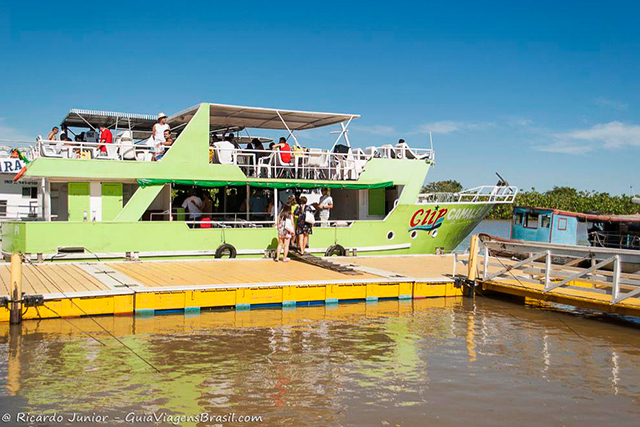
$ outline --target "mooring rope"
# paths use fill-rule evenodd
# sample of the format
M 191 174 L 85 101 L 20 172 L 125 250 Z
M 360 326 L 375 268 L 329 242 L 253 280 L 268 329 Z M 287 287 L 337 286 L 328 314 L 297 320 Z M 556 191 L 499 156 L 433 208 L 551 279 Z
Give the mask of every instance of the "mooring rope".
M 25 257 L 23 257 L 34 269 L 34 271 L 37 271 L 49 282 L 67 299 L 86 316 L 112 338 L 129 351 L 138 358 L 157 372 L 162 373 L 159 369 L 129 346 L 104 327 L 85 311 L 61 290 L 47 274 L 35 264 Z M 95 340 L 101 342 L 94 337 L 91 337 Z M 49 310 L 53 311 L 48 307 Z

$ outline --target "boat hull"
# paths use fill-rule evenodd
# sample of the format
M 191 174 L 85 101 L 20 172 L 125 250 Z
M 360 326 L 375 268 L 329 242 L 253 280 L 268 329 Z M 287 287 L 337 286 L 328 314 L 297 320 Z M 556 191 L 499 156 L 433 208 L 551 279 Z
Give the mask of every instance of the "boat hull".
M 53 255 L 66 248 L 84 248 L 88 254 L 111 255 L 121 257 L 128 252 L 136 252 L 141 256 L 159 256 L 203 255 L 210 256 L 223 244 L 233 245 L 239 256 L 262 256 L 265 252 L 276 248 L 277 242 L 275 227 L 253 228 L 189 228 L 186 222 L 139 221 L 135 222 L 55 222 L 9 222 L 2 225 L 2 250 L 6 254 L 18 251 L 27 254 Z M 314 227 L 310 240 L 311 252 L 322 254 L 335 245 L 364 254 L 425 254 L 452 252 L 487 214 L 493 205 L 481 203 L 441 203 L 435 204 L 398 205 L 382 220 L 356 220 L 337 227 Z

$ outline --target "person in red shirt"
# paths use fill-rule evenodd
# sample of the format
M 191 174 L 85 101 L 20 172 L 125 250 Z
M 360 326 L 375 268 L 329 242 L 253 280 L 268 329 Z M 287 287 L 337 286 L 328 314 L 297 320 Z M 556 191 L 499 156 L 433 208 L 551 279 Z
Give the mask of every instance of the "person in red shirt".
M 100 143 L 106 144 L 108 143 L 109 144 L 113 143 L 113 137 L 111 131 L 103 125 L 100 125 L 99 128 L 101 133 L 100 134 Z M 100 145 L 99 148 L 101 152 L 106 153 L 107 149 L 105 145 Z
M 276 148 L 280 150 L 280 156 L 283 163 L 287 164 L 291 162 L 291 148 L 284 137 L 280 137 L 279 142 L 279 143 L 274 145 L 274 149 L 277 149 Z

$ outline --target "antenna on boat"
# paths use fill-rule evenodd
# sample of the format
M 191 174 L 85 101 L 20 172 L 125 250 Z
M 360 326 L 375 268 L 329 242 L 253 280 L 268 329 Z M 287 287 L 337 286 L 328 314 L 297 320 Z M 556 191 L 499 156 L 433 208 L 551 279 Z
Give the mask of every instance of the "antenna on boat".
M 429 131 L 429 135 L 430 145 L 431 150 L 433 153 L 433 144 L 432 133 L 433 132 Z
M 508 180 L 507 182 L 498 172 L 495 172 L 499 179 L 499 183 L 498 181 L 497 186 L 509 186 Z

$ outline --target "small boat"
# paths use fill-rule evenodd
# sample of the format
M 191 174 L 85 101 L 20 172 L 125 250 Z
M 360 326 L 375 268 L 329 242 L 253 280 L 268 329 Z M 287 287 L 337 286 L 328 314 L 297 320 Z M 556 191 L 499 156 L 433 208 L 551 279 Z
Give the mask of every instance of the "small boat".
M 637 272 L 640 268 L 640 215 L 604 215 L 593 213 L 578 213 L 556 209 L 515 206 L 513 212 L 510 239 L 480 233 L 479 238 L 486 243 L 495 255 L 525 259 L 529 254 L 546 250 L 552 250 L 554 254 L 554 263 L 561 264 L 569 263 L 586 265 L 593 260 L 602 260 L 616 254 L 620 256 L 623 263 L 623 272 Z M 588 258 L 588 262 L 580 259 Z

